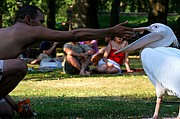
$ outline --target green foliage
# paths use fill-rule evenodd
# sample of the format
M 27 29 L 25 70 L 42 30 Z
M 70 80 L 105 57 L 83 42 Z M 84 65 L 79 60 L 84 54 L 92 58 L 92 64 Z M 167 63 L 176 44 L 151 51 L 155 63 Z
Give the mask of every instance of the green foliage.
M 5 0 L 2 7 L 0 9 L 2 11 L 3 15 L 3 27 L 6 27 L 12 25 L 14 21 L 14 18 L 16 10 L 17 10 L 16 1 L 12 0 Z M 74 0 L 57 0 L 56 3 L 56 22 L 65 22 L 67 19 L 67 12 L 66 12 L 69 7 L 69 5 L 73 4 Z M 137 12 L 138 6 L 139 6 L 143 7 L 140 9 L 146 9 L 142 11 L 148 12 L 147 11 L 148 5 L 148 0 L 143 1 L 139 0 L 131 1 L 133 0 L 122 0 L 120 6 L 121 11 L 127 11 L 132 12 L 131 10 L 132 2 L 134 2 L 135 10 L 136 8 L 135 12 Z M 41 8 L 45 13 L 46 16 L 47 12 L 47 0 L 19 0 L 24 4 L 30 4 L 35 5 Z M 98 0 L 99 7 L 99 11 L 109 11 L 111 10 L 111 6 L 112 0 Z M 179 12 L 179 7 L 177 7 L 179 4 L 178 0 L 170 0 L 169 9 L 170 12 Z M 103 14 L 101 19 L 100 17 L 99 20 L 101 28 L 103 28 L 107 26 L 109 26 L 109 15 L 106 19 L 105 17 L 107 17 L 104 15 Z M 145 22 L 147 21 L 143 19 L 144 18 L 143 16 L 142 21 L 141 18 L 135 19 L 134 17 L 134 21 L 130 22 L 130 25 L 132 22 L 132 27 L 134 27 L 134 24 L 140 24 Z M 125 20 L 127 20 L 124 16 L 120 16 L 120 21 L 122 22 Z M 127 19 L 129 20 L 131 20 L 131 18 Z M 142 5 L 139 5 L 140 4 Z M 104 19 L 103 17 L 104 16 Z
M 147 25 L 148 20 L 147 22 L 148 16 L 146 15 L 137 15 L 139 14 L 135 15 L 127 14 L 125 13 L 124 15 L 120 15 L 119 21 L 122 23 L 123 22 L 128 21 L 128 22 L 127 26 L 130 27 L 139 27 L 145 25 Z M 110 18 L 109 14 L 99 14 L 99 15 L 100 27 L 103 28 L 109 27 L 109 18 Z M 178 15 L 174 15 L 176 16 L 168 16 L 168 25 L 172 28 L 174 29 L 175 27 L 174 25 L 178 23 L 176 22 L 178 17 Z
M 73 2 L 73 0 L 68 0 L 64 1 L 56 1 L 57 8 L 56 12 L 57 10 L 56 17 L 56 22 L 66 22 L 67 20 L 67 11 L 69 8 L 69 7 Z
M 1 11 L 4 11 L 2 12 L 3 16 L 3 22 L 2 26 L 5 27 L 7 27 L 13 24 L 14 22 L 15 14 L 18 9 L 16 5 L 16 1 L 12 0 L 5 0 L 3 4 L 3 7 L 0 8 Z M 56 22 L 62 22 L 66 21 L 67 17 L 66 9 L 67 10 L 69 6 L 69 5 L 73 3 L 73 0 L 60 0 L 56 1 Z M 23 5 L 27 4 L 34 5 L 38 6 L 40 8 L 44 11 L 45 15 L 46 18 L 47 12 L 47 4 L 46 0 L 20 0 Z
M 179 8 L 180 4 L 179 0 L 169 0 L 169 12 L 174 13 L 180 13 L 180 6 Z
M 110 0 L 100 0 L 96 1 L 98 2 L 98 10 L 101 11 L 108 11 L 108 13 L 111 9 L 111 7 L 112 1 Z
M 3 22 L 2 26 L 8 26 L 13 24 L 14 23 L 15 15 L 16 9 L 17 11 L 16 5 L 16 1 L 10 0 L 6 0 L 3 5 L 3 14 L 2 19 L 3 17 Z

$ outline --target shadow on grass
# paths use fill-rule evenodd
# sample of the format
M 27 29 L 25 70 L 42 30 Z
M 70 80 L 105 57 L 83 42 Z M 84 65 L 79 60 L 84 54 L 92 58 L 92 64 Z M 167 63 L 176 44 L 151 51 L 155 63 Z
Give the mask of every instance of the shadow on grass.
M 33 80 L 37 81 L 46 80 L 60 80 L 68 78 L 75 78 L 90 77 L 94 78 L 99 77 L 110 77 L 114 76 L 112 77 L 123 76 L 140 76 L 145 75 L 145 74 L 142 68 L 140 60 L 137 56 L 130 56 L 133 58 L 130 58 L 131 64 L 130 63 L 131 69 L 132 69 L 136 72 L 131 73 L 127 73 L 125 69 L 125 65 L 121 66 L 122 72 L 123 72 L 122 75 L 116 74 L 93 74 L 89 76 L 70 75 L 65 74 L 62 69 L 45 70 L 39 70 L 38 67 L 40 66 L 29 65 L 30 69 L 31 68 L 33 67 L 33 71 L 29 71 L 25 78 L 23 79 L 26 80 Z
M 119 96 L 91 97 L 63 97 L 65 96 L 57 97 L 31 97 L 31 103 L 33 108 L 38 114 L 39 115 L 35 118 L 38 119 L 75 119 L 79 118 L 84 119 L 136 119 L 152 117 L 154 109 L 156 97 L 145 98 L 141 98 L 135 97 L 131 95 L 125 95 L 123 96 Z M 160 111 L 160 116 L 165 117 L 173 117 L 177 116 L 178 112 L 178 105 L 166 104 L 162 103 Z M 15 118 L 15 119 L 19 119 L 20 118 L 16 113 Z M 12 98 L 18 99 L 21 97 L 14 97 Z M 178 99 L 172 98 L 175 102 Z
M 29 71 L 25 78 L 23 79 L 26 80 L 34 80 L 38 81 L 45 80 L 60 80 L 68 78 L 75 78 L 90 77 L 94 78 L 97 77 L 111 77 L 126 76 L 141 76 L 145 75 L 145 71 L 144 73 L 143 69 L 134 69 L 135 72 L 131 73 L 126 72 L 126 70 L 122 70 L 123 73 L 121 74 L 93 74 L 89 76 L 72 75 L 65 74 L 62 70 L 63 69 L 56 69 L 45 71 L 37 71 L 39 70 L 35 68 L 34 71 Z

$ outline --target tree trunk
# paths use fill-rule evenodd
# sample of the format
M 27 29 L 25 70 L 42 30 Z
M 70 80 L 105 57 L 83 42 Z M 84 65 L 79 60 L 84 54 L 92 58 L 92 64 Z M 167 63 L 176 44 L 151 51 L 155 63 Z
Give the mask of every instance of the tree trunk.
M 55 29 L 55 0 L 47 0 L 48 9 L 47 20 L 47 27 L 51 29 Z
M 167 24 L 167 20 L 168 6 L 169 0 L 149 0 L 150 8 L 148 16 L 148 23 L 150 24 L 158 22 L 160 23 Z
M 135 12 L 136 8 L 135 4 L 137 3 L 135 1 L 131 1 L 130 5 L 131 7 L 130 8 L 130 12 Z
M 0 28 L 2 28 L 2 21 L 3 9 L 3 4 L 4 0 L 1 0 L 0 3 Z
M 75 28 L 89 27 L 94 28 L 99 28 L 98 18 L 97 13 L 97 0 L 75 0 L 75 3 L 73 4 L 72 11 L 72 27 Z
M 97 0 L 87 0 L 87 1 L 89 5 L 87 12 L 87 27 L 94 28 L 99 28 L 99 25 L 97 13 L 97 9 L 98 5 L 97 4 Z
M 2 28 L 2 15 L 0 11 L 0 28 Z
M 110 19 L 110 26 L 113 26 L 119 24 L 119 18 L 120 4 L 120 0 L 113 0 L 112 5 L 110 6 L 112 6 L 111 10 Z

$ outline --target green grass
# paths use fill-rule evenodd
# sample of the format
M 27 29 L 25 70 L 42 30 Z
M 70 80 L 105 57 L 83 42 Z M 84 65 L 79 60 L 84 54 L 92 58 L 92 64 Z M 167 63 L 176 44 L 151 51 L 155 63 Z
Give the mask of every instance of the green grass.
M 126 25 L 129 27 L 133 27 L 131 28 L 136 27 L 137 27 L 141 24 L 147 22 L 147 16 L 127 16 L 121 15 L 119 19 L 120 23 L 124 22 L 128 20 L 128 24 Z M 109 23 L 110 16 L 106 14 L 102 14 L 100 15 L 99 16 L 99 22 L 100 28 L 105 28 L 110 26 Z
M 148 16 L 144 15 L 136 15 L 132 16 L 128 15 L 120 15 L 120 18 L 119 19 L 120 23 L 124 22 L 128 20 L 128 22 L 127 26 L 132 28 L 137 27 L 146 26 L 148 21 Z M 100 28 L 105 28 L 110 26 L 109 23 L 110 16 L 107 14 L 100 14 L 99 16 L 99 20 Z M 167 19 L 168 24 L 167 22 L 167 24 L 173 29 L 175 29 L 175 26 L 173 25 L 177 25 L 177 20 L 176 22 L 178 15 L 175 16 L 168 16 Z
M 17 101 L 29 98 L 31 102 L 33 108 L 38 114 L 37 119 L 74 119 L 78 118 L 93 119 L 101 118 L 102 119 L 128 119 L 126 118 L 134 119 L 152 117 L 156 100 L 155 91 L 154 87 L 147 77 L 144 72 L 134 73 L 125 73 L 121 76 L 115 75 L 95 75 L 83 77 L 78 75 L 72 76 L 64 74 L 61 69 L 59 70 L 55 70 L 52 72 L 47 72 L 45 73 L 36 71 L 34 72 L 29 72 L 21 83 L 9 94 Z M 163 117 L 173 117 L 177 115 L 178 111 L 178 105 L 176 104 L 163 103 L 161 107 L 160 116 Z M 135 57 L 131 57 L 131 68 L 141 68 L 140 60 Z M 164 100 L 165 102 L 173 101 L 177 101 L 177 98 L 166 96 Z M 16 114 L 15 119 L 21 118 Z M 30 64 L 29 67 L 33 67 Z M 124 69 L 124 67 L 121 68 Z

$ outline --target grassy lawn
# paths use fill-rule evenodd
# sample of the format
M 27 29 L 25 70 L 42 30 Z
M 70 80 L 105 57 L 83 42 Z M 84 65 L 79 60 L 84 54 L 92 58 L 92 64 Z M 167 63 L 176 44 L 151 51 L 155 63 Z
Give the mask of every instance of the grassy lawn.
M 125 73 L 121 76 L 115 75 L 95 75 L 84 77 L 76 75 L 77 76 L 70 76 L 63 73 L 61 69 L 50 72 L 37 72 L 39 71 L 29 72 L 21 83 L 9 94 L 17 101 L 21 101 L 21 100 L 29 98 L 31 101 L 33 109 L 38 113 L 37 119 L 60 119 L 58 118 L 67 119 L 126 119 L 128 118 L 133 119 L 152 117 L 154 109 L 156 98 L 155 94 L 155 90 L 153 86 L 147 77 L 143 72 Z M 172 117 L 177 115 L 178 111 L 178 105 L 174 103 L 166 103 L 172 101 L 178 101 L 177 98 L 165 96 L 164 101 L 166 101 L 162 104 L 160 114 L 163 117 Z M 131 63 L 131 68 L 141 68 L 140 61 L 138 57 L 130 57 Z M 21 118 L 16 114 L 15 119 Z M 29 67 L 33 67 L 30 64 Z

